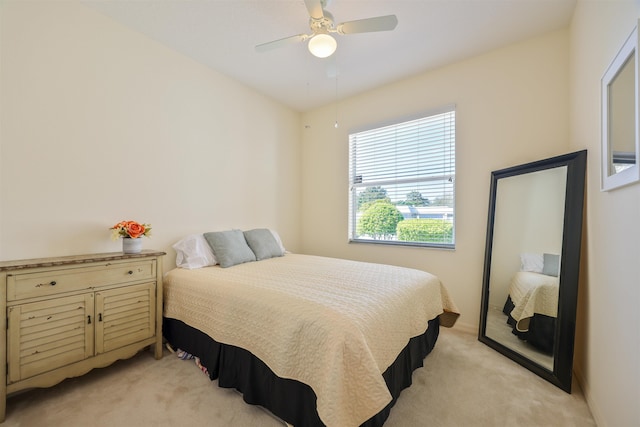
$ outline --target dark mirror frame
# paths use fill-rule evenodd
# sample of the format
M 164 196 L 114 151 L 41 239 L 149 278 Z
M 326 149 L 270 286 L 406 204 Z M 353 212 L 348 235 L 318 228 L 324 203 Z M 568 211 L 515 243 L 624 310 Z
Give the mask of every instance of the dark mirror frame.
M 585 185 L 586 161 L 587 151 L 584 150 L 547 159 L 499 170 L 492 172 L 490 191 L 488 223 L 484 265 L 483 286 L 479 334 L 477 339 L 567 392 L 571 393 L 574 346 L 577 300 L 582 234 Z M 494 222 L 498 184 L 501 179 L 563 166 L 567 166 L 567 177 L 565 198 L 561 258 L 561 267 L 559 275 L 559 300 L 553 351 L 553 372 L 521 354 L 486 336 L 486 328 L 489 299 L 489 289 L 494 227 L 498 226 Z

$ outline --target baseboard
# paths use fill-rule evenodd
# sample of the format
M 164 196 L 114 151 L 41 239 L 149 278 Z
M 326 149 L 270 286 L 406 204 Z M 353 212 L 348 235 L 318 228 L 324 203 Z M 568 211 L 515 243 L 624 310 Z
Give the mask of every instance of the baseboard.
M 477 335 L 478 333 L 478 325 L 476 324 L 462 323 L 458 321 L 456 323 L 453 328 L 457 331 L 463 332 L 465 333 Z
M 583 395 L 588 406 L 592 416 L 595 422 L 598 427 L 607 427 L 601 415 L 595 402 L 593 401 L 589 386 L 581 370 L 575 368 L 573 372 L 575 380 L 580 388 Z

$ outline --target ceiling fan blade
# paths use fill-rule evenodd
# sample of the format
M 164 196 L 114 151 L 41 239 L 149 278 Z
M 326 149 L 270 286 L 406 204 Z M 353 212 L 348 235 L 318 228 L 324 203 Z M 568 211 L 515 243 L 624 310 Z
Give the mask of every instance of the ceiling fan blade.
M 297 35 L 284 38 L 261 44 L 255 46 L 256 52 L 265 52 L 271 50 L 300 42 L 307 40 L 309 36 L 305 34 L 301 34 Z
M 304 0 L 306 6 L 310 16 L 315 20 L 322 19 L 324 16 L 322 5 L 322 0 Z
M 348 34 L 382 31 L 389 31 L 395 29 L 398 23 L 397 17 L 394 15 L 386 15 L 377 17 L 351 21 L 340 24 L 336 27 L 339 34 Z

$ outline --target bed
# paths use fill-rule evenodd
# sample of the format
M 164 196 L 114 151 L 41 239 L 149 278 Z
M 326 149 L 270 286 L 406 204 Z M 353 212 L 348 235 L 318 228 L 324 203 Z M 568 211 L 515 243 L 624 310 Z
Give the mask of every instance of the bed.
M 411 385 L 411 375 L 435 345 L 440 325 L 452 327 L 458 316 L 458 310 L 438 278 L 423 271 L 393 266 L 306 255 L 286 253 L 224 268 L 218 265 L 194 269 L 175 268 L 167 273 L 164 280 L 164 334 L 169 343 L 198 357 L 212 380 L 218 379 L 218 386 L 238 389 L 247 403 L 262 405 L 284 421 L 295 426 L 382 426 L 401 390 Z
M 558 310 L 559 286 L 559 277 L 552 275 L 528 271 L 519 271 L 512 277 L 509 288 L 509 294 L 503 308 L 503 312 L 509 317 L 507 321 L 513 328 L 513 333 L 521 339 L 526 341 L 535 347 L 549 354 L 553 352 L 556 319 Z

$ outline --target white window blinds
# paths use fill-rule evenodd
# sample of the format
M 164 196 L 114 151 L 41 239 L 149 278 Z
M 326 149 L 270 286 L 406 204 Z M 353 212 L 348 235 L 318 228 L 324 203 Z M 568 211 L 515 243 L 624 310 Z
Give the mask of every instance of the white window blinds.
M 351 241 L 372 241 L 388 243 L 453 247 L 455 241 L 454 222 L 455 168 L 455 109 L 451 108 L 444 111 L 414 120 L 355 133 L 349 136 L 350 193 L 349 226 L 349 237 Z

